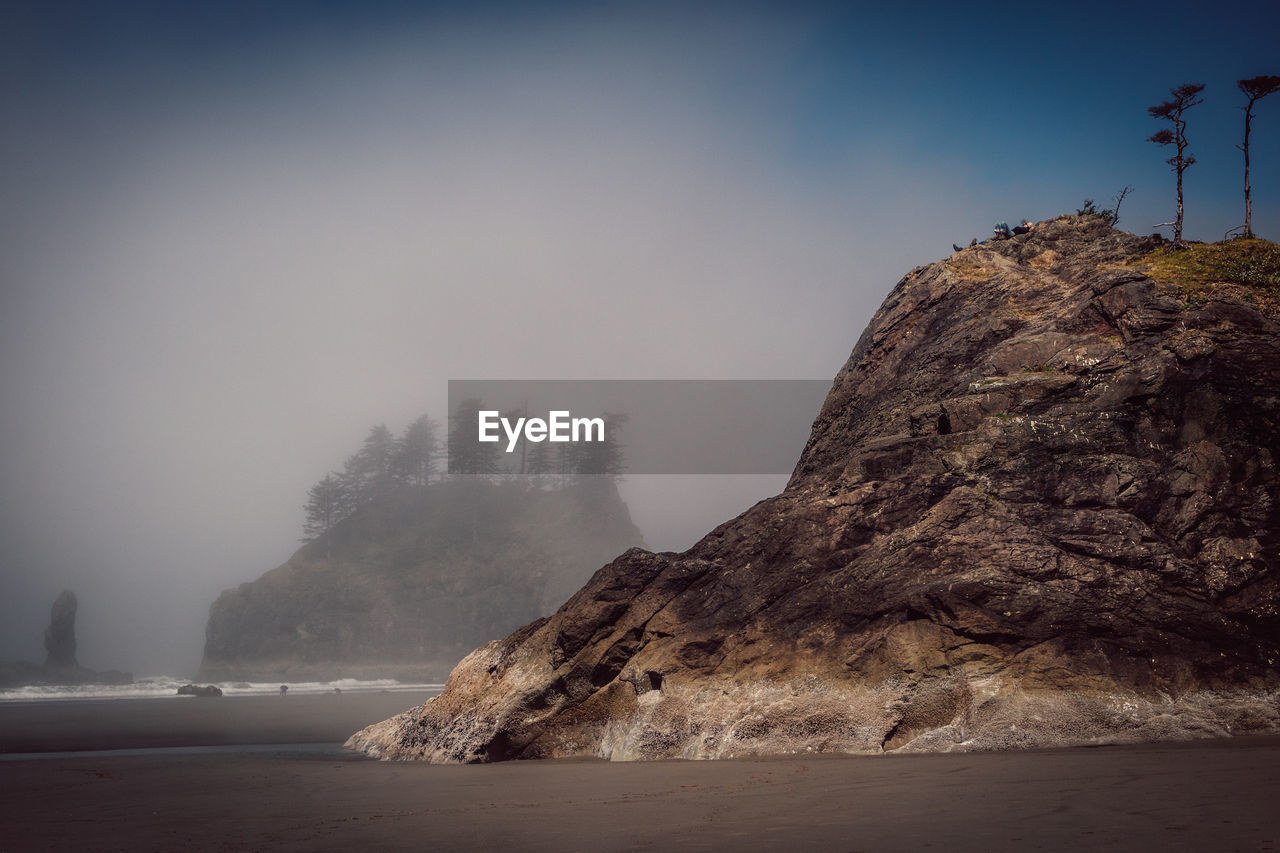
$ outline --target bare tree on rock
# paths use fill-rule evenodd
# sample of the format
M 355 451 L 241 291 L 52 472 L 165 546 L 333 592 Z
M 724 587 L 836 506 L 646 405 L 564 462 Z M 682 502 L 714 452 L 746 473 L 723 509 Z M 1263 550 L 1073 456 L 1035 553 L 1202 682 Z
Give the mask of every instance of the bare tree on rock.
M 1186 153 L 1187 146 L 1185 111 L 1203 102 L 1197 95 L 1205 88 L 1205 84 L 1186 84 L 1170 89 L 1173 99 L 1148 108 L 1151 117 L 1171 121 L 1173 129 L 1163 129 L 1149 137 L 1148 141 L 1163 145 L 1173 144 L 1176 148 L 1176 153 L 1166 161 L 1172 166 L 1177 176 L 1177 214 L 1174 223 L 1161 223 L 1161 225 L 1171 225 L 1174 229 L 1174 243 L 1181 246 L 1184 215 L 1183 188 L 1183 173 L 1188 167 L 1196 162 L 1195 157 Z
M 1243 144 L 1237 147 L 1244 153 L 1244 178 L 1245 220 L 1243 228 L 1243 237 L 1253 238 L 1251 214 L 1250 159 L 1250 136 L 1254 105 L 1259 99 L 1280 90 L 1280 76 L 1263 75 L 1256 77 L 1237 81 L 1238 86 L 1248 99 L 1245 109 L 1245 119 Z
M 1132 186 L 1126 185 L 1118 195 L 1114 198 L 1115 206 L 1111 211 L 1112 215 L 1110 224 L 1114 227 L 1118 226 L 1120 218 L 1120 208 L 1127 195 L 1131 193 L 1134 189 Z

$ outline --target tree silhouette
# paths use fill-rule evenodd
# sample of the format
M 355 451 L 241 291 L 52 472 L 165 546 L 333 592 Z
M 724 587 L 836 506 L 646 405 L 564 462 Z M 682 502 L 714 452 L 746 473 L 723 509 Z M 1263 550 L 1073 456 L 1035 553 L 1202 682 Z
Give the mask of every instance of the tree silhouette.
M 1186 153 L 1187 146 L 1185 111 L 1203 102 L 1197 95 L 1205 88 L 1205 84 L 1185 84 L 1170 90 L 1173 99 L 1148 108 L 1151 117 L 1171 121 L 1173 129 L 1163 129 L 1149 137 L 1148 141 L 1163 145 L 1173 144 L 1176 148 L 1176 153 L 1166 161 L 1171 165 L 1177 176 L 1177 214 L 1174 223 L 1160 223 L 1174 227 L 1174 243 L 1181 246 L 1184 214 L 1183 187 L 1183 172 L 1195 162 L 1195 157 Z
M 528 453 L 525 468 L 525 473 L 535 478 L 537 483 L 541 484 L 541 479 L 554 472 L 551 447 L 547 441 L 532 443 Z
M 1244 153 L 1244 175 L 1245 221 L 1243 231 L 1243 237 L 1250 238 L 1254 236 L 1251 226 L 1250 148 L 1250 139 L 1252 112 L 1254 105 L 1259 99 L 1280 90 L 1280 76 L 1263 75 L 1256 77 L 1237 81 L 1238 88 L 1249 98 L 1245 110 L 1245 119 L 1243 145 L 1237 146 Z
M 378 424 L 371 429 L 360 450 L 346 460 L 342 477 L 343 483 L 356 506 L 365 503 L 390 491 L 392 484 L 392 462 L 396 444 L 394 436 L 384 424 Z
M 448 470 L 451 475 L 493 475 L 499 471 L 498 452 L 498 443 L 478 442 L 478 413 L 485 407 L 481 400 L 472 398 L 460 401 L 451 417 L 448 438 Z
M 1133 191 L 1133 187 L 1126 185 L 1118 195 L 1114 198 L 1115 206 L 1111 211 L 1110 224 L 1114 227 L 1118 225 L 1120 217 L 1120 208 L 1122 203 L 1129 193 Z
M 623 449 L 617 435 L 629 420 L 629 416 L 623 413 L 605 412 L 603 416 L 606 426 L 603 440 L 585 443 L 579 448 L 574 461 L 574 473 L 585 476 L 604 476 L 616 479 L 625 469 Z
M 329 534 L 336 525 L 350 514 L 354 507 L 350 504 L 349 496 L 340 479 L 332 474 L 328 474 L 310 489 L 305 509 L 306 519 L 304 526 L 304 541 L 313 541 L 325 536 L 326 560 L 331 557 L 332 545 Z
M 437 462 L 440 448 L 438 425 L 425 414 L 408 426 L 404 434 L 395 444 L 392 461 L 392 472 L 395 479 L 410 486 L 426 486 L 437 471 Z

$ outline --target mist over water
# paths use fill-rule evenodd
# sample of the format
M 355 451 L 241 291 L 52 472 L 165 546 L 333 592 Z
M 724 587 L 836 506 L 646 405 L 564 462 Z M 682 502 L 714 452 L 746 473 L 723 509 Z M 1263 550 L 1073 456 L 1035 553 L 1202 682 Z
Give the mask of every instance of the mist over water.
M 947 122 L 965 114 L 974 76 L 937 89 L 903 70 L 880 43 L 908 44 L 906 22 L 888 18 L 856 21 L 822 9 L 725 9 L 523 13 L 491 7 L 468 16 L 390 7 L 313 19 L 287 3 L 243 15 L 117 12 L 12 15 L 2 95 L 10 127 L 2 136 L 0 368 L 0 659 L 44 660 L 41 637 L 52 601 L 64 587 L 78 593 L 78 661 L 89 668 L 184 673 L 198 665 L 208 608 L 221 590 L 257 578 L 297 548 L 308 487 L 340 464 L 376 422 L 398 431 L 423 412 L 443 421 L 448 378 L 820 379 L 835 375 L 883 295 L 908 268 L 946 255 L 951 242 L 986 233 L 993 219 L 1051 216 L 1131 183 L 1143 184 L 1130 209 L 1135 230 L 1166 218 L 1165 166 L 1144 147 L 1145 107 L 1181 78 L 1132 80 L 1116 150 L 1046 148 L 1013 107 L 999 105 L 988 129 Z M 650 549 L 680 549 L 784 484 L 786 477 L 631 477 L 621 487 Z M 1188 227 L 1213 240 L 1233 219 L 1234 195 L 1199 201 Z M 1275 165 L 1257 160 L 1255 230 L 1276 237 L 1278 211 L 1259 192 L 1276 184 Z M 1204 134 L 1196 180 L 1236 167 Z M 990 148 L 1009 133 L 1026 134 L 1026 159 L 991 163 Z M 1117 132 L 1109 95 L 1080 135 Z M 939 46 L 966 41 L 931 27 L 922 37 Z M 948 151 L 930 147 L 940 124 L 952 128 Z M 1037 97 L 1064 97 L 1054 74 Z M 1251 41 L 1234 46 L 1242 62 L 1259 53 Z M 1258 138 L 1278 127 L 1260 108 Z
M 307 487 L 341 462 L 374 422 L 400 428 L 423 411 L 444 419 L 446 380 L 452 376 L 770 378 L 830 375 L 842 359 L 852 333 L 830 328 L 817 354 L 809 338 L 827 292 L 843 285 L 854 258 L 834 233 L 838 218 L 797 198 L 801 191 L 713 116 L 701 115 L 695 93 L 728 57 L 698 59 L 655 88 L 647 46 L 601 57 L 610 33 L 601 31 L 588 59 L 518 38 L 509 54 L 424 32 L 312 54 L 304 48 L 251 79 L 241 70 L 213 69 L 195 92 L 172 80 L 155 103 L 128 103 L 120 118 L 104 119 L 87 102 L 69 104 L 99 145 L 61 143 L 45 157 L 58 165 L 87 157 L 97 167 L 27 196 L 38 204 L 27 225 L 43 239 L 9 255 L 19 283 L 4 320 L 6 402 L 6 483 L 3 657 L 43 660 L 40 638 L 53 597 L 65 586 L 80 595 L 80 663 L 141 671 L 190 671 L 198 661 L 208 606 L 222 589 L 257 577 L 295 549 Z M 766 493 L 693 502 L 675 515 L 653 485 L 633 507 L 651 547 L 680 547 Z

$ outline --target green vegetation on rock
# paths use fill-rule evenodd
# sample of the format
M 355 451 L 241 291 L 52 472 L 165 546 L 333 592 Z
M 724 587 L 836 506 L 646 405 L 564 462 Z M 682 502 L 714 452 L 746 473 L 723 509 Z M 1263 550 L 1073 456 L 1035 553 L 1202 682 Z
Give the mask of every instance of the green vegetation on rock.
M 1168 247 L 1159 249 L 1135 261 L 1136 265 L 1147 267 L 1149 276 L 1157 282 L 1175 287 L 1183 301 L 1192 306 L 1202 303 L 1211 295 L 1235 295 L 1254 304 L 1270 316 L 1280 315 L 1280 245 L 1263 239 L 1238 238 L 1217 243 L 1193 243 L 1182 249 Z

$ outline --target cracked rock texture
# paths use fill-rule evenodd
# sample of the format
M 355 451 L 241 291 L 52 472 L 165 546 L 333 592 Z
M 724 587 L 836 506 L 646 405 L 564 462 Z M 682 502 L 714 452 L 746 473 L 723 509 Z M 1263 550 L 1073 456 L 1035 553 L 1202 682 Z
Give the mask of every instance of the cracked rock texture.
M 889 294 L 835 380 L 788 486 L 679 554 L 629 550 L 602 569 L 555 614 L 478 649 L 455 667 L 443 695 L 354 735 L 347 745 L 381 757 L 461 762 L 585 755 L 616 759 L 693 758 L 817 751 L 994 749 L 1200 737 L 1280 729 L 1280 429 L 1280 327 L 1246 303 L 1220 297 L 1189 309 L 1145 275 L 1139 259 L 1157 245 L 1086 217 L 1060 217 L 1022 238 L 975 247 L 908 273 Z

